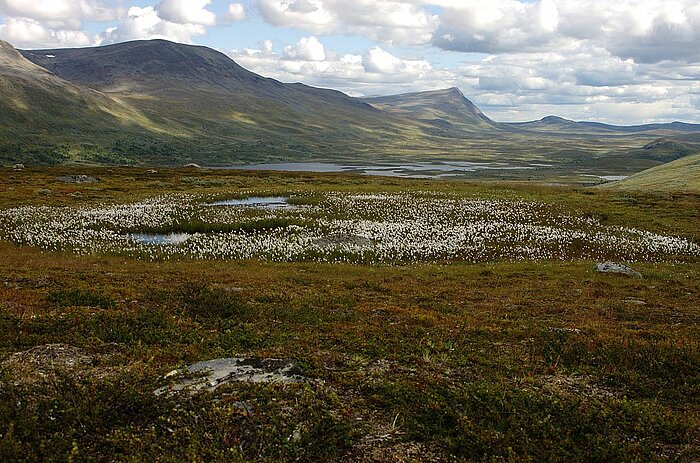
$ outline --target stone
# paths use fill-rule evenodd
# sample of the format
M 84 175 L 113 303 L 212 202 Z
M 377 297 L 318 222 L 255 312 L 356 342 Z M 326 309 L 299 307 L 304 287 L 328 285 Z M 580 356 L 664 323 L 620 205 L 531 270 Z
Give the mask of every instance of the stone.
M 157 396 L 169 392 L 187 391 L 192 393 L 204 390 L 213 391 L 223 385 L 239 382 L 256 383 L 299 383 L 307 381 L 297 363 L 292 360 L 286 359 L 229 358 L 223 358 L 198 362 L 183 369 L 172 371 L 165 376 L 166 379 L 173 379 L 171 384 L 154 391 Z
M 596 271 L 602 273 L 611 273 L 625 275 L 637 278 L 642 278 L 642 274 L 622 264 L 614 262 L 605 262 L 603 263 L 598 263 L 596 266 Z
M 25 169 L 25 166 L 22 164 L 14 164 L 13 167 L 13 171 L 21 171 Z
M 89 183 L 98 183 L 99 181 L 97 178 L 86 175 L 70 175 L 58 177 L 58 180 L 64 183 L 72 183 L 76 184 Z

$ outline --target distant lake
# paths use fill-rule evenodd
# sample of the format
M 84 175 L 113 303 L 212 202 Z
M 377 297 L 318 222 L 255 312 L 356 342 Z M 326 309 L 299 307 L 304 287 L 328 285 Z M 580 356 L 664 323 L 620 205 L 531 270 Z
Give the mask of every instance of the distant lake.
M 314 162 L 268 163 L 225 167 L 217 167 L 217 169 L 260 170 L 295 172 L 341 172 L 394 177 L 417 178 L 439 178 L 459 176 L 465 173 L 483 170 L 530 170 L 540 168 L 553 167 L 547 164 L 527 164 L 517 165 L 500 162 L 489 163 L 485 162 L 474 162 L 446 161 L 440 162 L 388 163 L 364 164 L 353 165 L 332 163 Z

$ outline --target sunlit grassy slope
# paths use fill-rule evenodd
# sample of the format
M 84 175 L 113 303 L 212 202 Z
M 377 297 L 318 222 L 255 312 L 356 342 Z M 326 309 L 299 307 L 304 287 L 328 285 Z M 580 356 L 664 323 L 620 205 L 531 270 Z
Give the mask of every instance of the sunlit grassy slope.
M 694 155 L 688 156 L 663 165 L 646 170 L 634 175 L 629 178 L 615 183 L 602 185 L 601 188 L 608 188 L 618 190 L 630 190 L 664 192 L 683 192 L 700 194 L 700 153 Z

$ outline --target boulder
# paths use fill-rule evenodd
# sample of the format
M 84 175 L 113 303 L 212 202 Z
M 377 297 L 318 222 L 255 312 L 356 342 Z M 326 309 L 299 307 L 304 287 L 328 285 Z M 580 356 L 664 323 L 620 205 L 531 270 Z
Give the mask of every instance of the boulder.
M 76 184 L 87 183 L 98 183 L 99 181 L 97 178 L 86 175 L 70 175 L 58 177 L 58 180 L 64 183 L 72 183 Z
M 168 373 L 165 377 L 173 380 L 171 384 L 154 391 L 157 396 L 165 393 L 182 391 L 195 392 L 203 390 L 213 391 L 222 385 L 239 382 L 256 383 L 297 383 L 307 381 L 297 363 L 292 360 L 286 359 L 229 358 L 223 358 L 197 362 L 185 368 Z
M 596 266 L 596 271 L 602 273 L 611 273 L 625 275 L 637 278 L 642 278 L 642 275 L 638 272 L 622 264 L 614 262 L 605 262 L 603 263 L 598 263 Z

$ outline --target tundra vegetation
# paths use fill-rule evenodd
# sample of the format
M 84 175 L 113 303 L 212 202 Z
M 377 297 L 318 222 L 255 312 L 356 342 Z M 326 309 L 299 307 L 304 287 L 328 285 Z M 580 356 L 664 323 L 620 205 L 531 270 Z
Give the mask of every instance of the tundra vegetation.
M 1 172 L 0 199 L 0 461 L 558 461 L 697 461 L 700 457 L 700 199 L 697 195 L 491 182 L 474 183 L 325 174 L 122 168 L 30 168 Z M 168 372 L 203 360 L 229 357 L 293 359 L 307 380 L 287 383 L 236 383 L 198 392 L 153 393 L 171 382 Z M 219 201 L 252 196 L 287 196 L 290 206 L 273 209 L 210 205 Z M 618 260 L 641 272 L 642 278 L 595 272 L 597 261 Z M 98 182 L 65 184 L 59 177 L 87 174 Z M 180 235 L 167 243 L 139 240 L 140 235 Z

